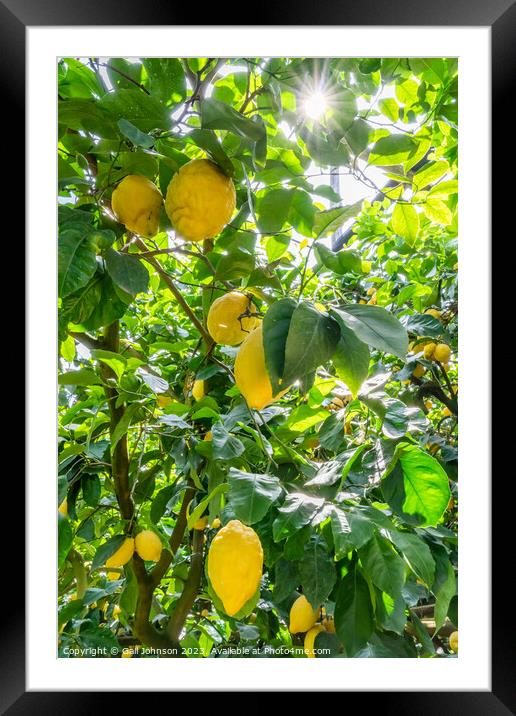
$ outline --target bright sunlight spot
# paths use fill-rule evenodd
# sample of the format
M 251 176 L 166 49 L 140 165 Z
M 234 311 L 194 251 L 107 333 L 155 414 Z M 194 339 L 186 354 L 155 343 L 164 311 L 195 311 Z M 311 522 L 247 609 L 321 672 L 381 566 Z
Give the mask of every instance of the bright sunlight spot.
M 306 115 L 312 119 L 316 120 L 324 115 L 328 107 L 328 103 L 327 98 L 323 92 L 319 91 L 315 91 L 307 97 L 304 103 L 304 111 Z

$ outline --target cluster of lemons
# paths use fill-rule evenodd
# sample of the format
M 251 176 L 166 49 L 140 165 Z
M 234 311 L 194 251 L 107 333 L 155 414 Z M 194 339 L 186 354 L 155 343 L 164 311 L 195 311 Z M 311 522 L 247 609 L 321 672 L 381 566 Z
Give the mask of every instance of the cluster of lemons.
M 308 600 L 305 595 L 301 595 L 293 603 L 290 611 L 289 620 L 289 630 L 292 634 L 305 633 L 304 642 L 304 653 L 309 658 L 315 658 L 315 640 L 320 632 L 335 633 L 335 626 L 333 618 L 323 615 L 321 621 L 318 621 L 322 612 L 321 608 L 314 609 Z
M 212 238 L 219 234 L 229 221 L 234 211 L 236 203 L 235 189 L 232 180 L 221 172 L 215 164 L 205 159 L 194 159 L 182 166 L 174 175 L 168 186 L 165 199 L 156 185 L 147 178 L 139 175 L 128 175 L 118 185 L 113 193 L 111 202 L 114 215 L 129 230 L 148 239 L 158 232 L 161 209 L 164 203 L 165 210 L 176 232 L 185 240 L 197 242 Z

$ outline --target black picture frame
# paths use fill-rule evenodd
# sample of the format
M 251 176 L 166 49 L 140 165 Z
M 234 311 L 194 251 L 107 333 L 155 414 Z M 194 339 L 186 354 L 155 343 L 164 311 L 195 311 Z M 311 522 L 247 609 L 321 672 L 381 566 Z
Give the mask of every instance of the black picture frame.
M 284 0 L 255 11 L 255 17 L 245 17 L 245 11 L 230 2 L 203 8 L 203 26 L 220 25 L 222 20 L 238 18 L 238 25 L 425 26 L 482 26 L 491 28 L 492 55 L 492 175 L 494 182 L 492 197 L 493 238 L 506 212 L 509 184 L 502 179 L 507 159 L 507 114 L 516 75 L 516 1 L 512 0 L 469 1 L 457 0 L 392 0 L 388 3 L 377 0 L 361 0 L 353 3 L 341 1 L 321 0 L 317 3 Z M 8 139 L 23 121 L 25 107 L 25 39 L 27 26 L 127 25 L 138 26 L 191 26 L 192 8 L 186 3 L 181 7 L 167 6 L 159 0 L 86 2 L 77 0 L 0 0 L 0 67 L 3 103 L 5 108 L 2 156 L 13 187 L 24 187 L 24 157 L 20 145 Z M 381 712 L 401 716 L 405 714 L 456 714 L 500 716 L 516 712 L 514 642 L 510 612 L 495 608 L 492 614 L 492 690 L 488 692 L 367 692 L 368 707 L 379 708 Z M 105 706 L 107 695 L 93 692 L 25 692 L 25 612 L 23 602 L 12 599 L 3 611 L 4 623 L 1 633 L 0 711 L 15 716 L 27 713 L 48 714 L 93 714 Z M 500 605 L 506 603 L 507 568 L 503 566 L 505 542 L 502 525 L 511 524 L 512 501 L 505 498 L 504 493 L 508 480 L 493 481 L 492 502 L 497 514 L 493 518 L 492 603 Z M 11 504 L 24 505 L 24 486 L 21 480 L 11 480 Z M 347 709 L 351 700 L 360 699 L 363 708 L 364 693 L 351 692 L 345 695 Z M 9 200 L 23 202 L 23 192 L 19 191 Z M 16 216 L 24 217 L 24 209 L 21 205 Z M 134 709 L 137 694 L 130 693 Z M 21 235 L 22 227 L 18 221 L 16 234 Z M 17 599 L 23 587 L 17 582 Z

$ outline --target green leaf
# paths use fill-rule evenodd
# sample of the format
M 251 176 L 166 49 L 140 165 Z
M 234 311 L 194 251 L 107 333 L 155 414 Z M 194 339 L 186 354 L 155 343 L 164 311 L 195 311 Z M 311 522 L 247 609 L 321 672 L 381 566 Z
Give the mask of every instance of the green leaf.
M 338 275 L 344 275 L 351 272 L 363 274 L 363 267 L 362 258 L 358 252 L 352 249 L 344 248 L 335 252 L 317 241 L 314 245 L 314 252 L 318 262 Z
M 279 513 L 273 523 L 273 536 L 275 543 L 294 533 L 308 523 L 315 515 L 324 503 L 324 499 L 306 495 L 302 493 L 290 493 L 286 498 L 282 506 L 278 511 Z
M 292 192 L 290 208 L 288 214 L 288 221 L 296 230 L 300 234 L 307 237 L 311 237 L 314 223 L 315 214 L 316 210 L 308 193 L 302 190 L 297 189 Z
M 382 137 L 376 142 L 371 151 L 369 158 L 369 164 L 384 166 L 392 166 L 402 164 L 409 159 L 410 156 L 416 152 L 418 145 L 416 141 L 406 134 L 393 134 L 386 137 Z
M 405 602 L 401 594 L 395 600 L 388 594 L 377 589 L 376 592 L 376 604 L 375 617 L 378 625 L 384 629 L 402 635 L 404 632 L 407 620 L 406 607 Z
M 295 300 L 290 298 L 285 298 L 277 301 L 268 309 L 263 320 L 263 343 L 265 355 L 265 361 L 274 394 L 281 389 L 280 383 L 283 375 L 285 362 L 285 351 L 290 322 L 296 306 Z
M 226 429 L 221 422 L 217 422 L 212 427 L 212 437 L 213 455 L 214 459 L 229 460 L 235 457 L 241 456 L 245 449 L 243 443 L 239 440 Z
M 416 192 L 435 182 L 448 172 L 450 168 L 448 162 L 444 160 L 437 160 L 439 161 L 430 162 L 414 174 L 413 179 L 413 183 L 414 191 Z
M 116 123 L 120 119 L 126 119 L 143 132 L 149 132 L 156 129 L 168 130 L 171 126 L 171 120 L 169 112 L 161 102 L 136 88 L 134 89 L 119 89 L 103 96 L 97 103 L 97 107 L 108 112 Z
M 450 498 L 450 491 L 448 477 L 445 471 L 437 460 L 412 444 L 402 443 L 397 446 L 396 455 L 382 481 L 382 489 L 384 498 L 393 510 L 409 524 L 420 527 L 433 526 L 437 525 L 445 511 Z
M 61 385 L 79 385 L 83 386 L 94 385 L 102 385 L 102 379 L 95 373 L 94 369 L 85 368 L 75 371 L 71 371 L 59 375 L 58 382 Z
M 150 135 L 140 131 L 136 126 L 124 118 L 120 118 L 117 123 L 121 133 L 131 141 L 133 145 L 148 149 L 154 146 L 156 139 Z
M 400 595 L 404 580 L 405 567 L 402 559 L 393 548 L 389 541 L 376 532 L 369 541 L 359 551 L 359 556 L 366 573 L 377 587 L 388 594 L 395 600 Z
M 283 385 L 290 385 L 295 381 L 305 376 L 329 359 L 334 352 L 340 337 L 340 330 L 338 324 L 330 317 L 321 313 L 317 309 L 307 302 L 302 302 L 294 310 L 290 323 L 285 349 L 285 362 L 282 380 Z
M 134 296 L 147 290 L 149 279 L 148 271 L 138 259 L 128 254 L 119 252 L 110 248 L 105 251 L 105 255 L 106 268 L 114 283 L 128 293 Z
M 285 429 L 290 432 L 299 433 L 303 433 L 322 422 L 328 417 L 328 411 L 323 408 L 317 408 L 313 409 L 306 405 L 300 405 L 292 411 L 289 417 L 281 427 L 281 430 Z
M 402 105 L 411 105 L 418 101 L 418 83 L 414 80 L 408 79 L 403 82 L 396 84 L 395 89 L 396 97 Z
M 126 535 L 119 534 L 110 538 L 105 542 L 99 546 L 94 556 L 91 566 L 91 571 L 105 564 L 108 558 L 116 552 L 122 545 L 126 539 Z
M 417 658 L 418 654 L 413 641 L 407 636 L 402 637 L 395 634 L 381 633 L 376 632 L 371 637 L 367 646 L 354 654 L 355 658 L 372 658 L 376 659 L 381 658 Z
M 430 589 L 434 581 L 435 563 L 428 545 L 416 534 L 394 530 L 389 530 L 388 535 L 391 540 L 396 546 L 403 556 L 415 574 L 420 577 Z
M 436 624 L 436 631 L 443 625 L 447 616 L 451 601 L 457 592 L 457 587 L 455 571 L 449 559 L 445 548 L 441 545 L 433 545 L 432 550 L 435 559 L 436 571 L 436 575 L 434 583 L 431 590 L 436 598 L 436 602 L 434 610 L 434 616 Z
M 60 569 L 63 565 L 72 545 L 73 539 L 73 532 L 69 520 L 60 513 L 58 513 L 58 568 Z
M 275 236 L 271 236 L 266 243 L 266 251 L 268 262 L 271 263 L 275 262 L 283 256 L 288 248 L 290 243 L 290 237 L 287 235 L 279 235 Z
M 258 227 L 260 231 L 266 234 L 273 234 L 281 231 L 288 217 L 293 197 L 293 191 L 285 188 L 269 190 L 257 200 L 256 208 Z
M 378 105 L 380 112 L 393 122 L 397 122 L 399 118 L 399 106 L 396 101 L 396 100 L 392 98 L 383 99 L 378 102 Z
M 367 377 L 369 369 L 370 353 L 368 346 L 356 336 L 356 334 L 341 321 L 340 326 L 341 335 L 332 359 L 337 375 L 348 387 L 355 399 L 363 382 Z
M 263 123 L 253 121 L 245 117 L 227 104 L 218 100 L 211 98 L 205 98 L 201 104 L 201 125 L 203 129 L 220 129 L 230 131 L 238 136 L 250 139 L 254 142 L 263 141 L 265 130 Z
M 59 234 L 58 243 L 58 295 L 63 298 L 85 286 L 95 273 L 97 267 L 95 246 L 88 235 L 75 230 L 69 229 Z
M 131 295 L 126 293 L 120 288 L 116 286 L 109 275 L 104 274 L 99 277 L 98 284 L 99 293 L 95 292 L 91 302 L 96 299 L 93 309 L 89 316 L 81 321 L 86 329 L 95 329 L 109 325 L 120 318 L 124 315 L 131 300 Z M 74 318 L 71 319 L 75 322 L 81 322 Z M 89 284 L 83 291 L 87 291 Z M 95 276 L 91 281 L 95 281 Z
M 293 562 L 282 558 L 276 562 L 274 569 L 274 580 L 273 599 L 275 603 L 279 603 L 287 599 L 300 583 L 299 568 L 298 562 Z
M 332 558 L 322 542 L 322 537 L 313 539 L 305 546 L 303 558 L 299 567 L 301 584 L 304 594 L 314 609 L 317 609 L 321 604 L 325 602 L 333 588 L 336 581 L 336 572 L 335 565 Z
M 421 337 L 437 337 L 443 335 L 444 330 L 443 325 L 437 318 L 429 314 L 418 314 L 409 315 L 404 322 L 407 331 Z
M 127 363 L 126 358 L 118 353 L 114 352 L 96 349 L 91 352 L 93 358 L 102 362 L 110 367 L 116 375 L 119 380 L 124 373 Z
M 313 228 L 316 238 L 322 238 L 334 234 L 349 218 L 355 218 L 360 211 L 362 204 L 362 199 L 352 205 L 334 208 L 317 212 L 315 216 L 314 224 Z
M 338 590 L 334 614 L 336 631 L 345 648 L 347 656 L 351 657 L 366 645 L 374 629 L 374 616 L 368 584 L 360 573 L 356 564 L 342 580 Z
M 117 444 L 127 432 L 133 418 L 134 418 L 140 407 L 139 403 L 133 403 L 126 408 L 122 416 L 114 428 L 111 438 L 111 453 L 113 453 Z
M 82 476 L 81 482 L 81 486 L 84 500 L 89 507 L 96 507 L 100 499 L 101 491 L 101 483 L 98 475 L 94 474 L 87 474 Z
M 431 655 L 435 654 L 435 647 L 431 638 L 426 628 L 417 615 L 413 611 L 410 614 L 410 620 L 413 626 L 418 640 L 423 648 L 423 653 L 431 656 Z
M 279 479 L 272 475 L 243 472 L 231 467 L 228 476 L 230 490 L 229 494 L 230 504 L 238 519 L 246 524 L 251 525 L 261 520 L 266 514 L 271 506 L 281 494 L 282 490 Z
M 358 339 L 379 350 L 394 354 L 401 358 L 405 358 L 408 348 L 408 338 L 406 330 L 394 316 L 384 309 L 378 306 L 355 304 L 349 304 L 339 309 L 332 309 L 331 314 L 338 322 L 341 327 L 343 325 L 352 330 Z
M 447 226 L 451 224 L 453 219 L 452 213 L 446 204 L 440 199 L 430 194 L 423 205 L 423 211 L 429 220 L 442 225 Z
M 166 105 L 177 104 L 183 101 L 186 97 L 186 82 L 183 68 L 179 59 L 175 58 L 145 58 L 142 63 L 147 73 L 148 79 L 148 85 L 151 95 L 158 99 Z
M 184 138 L 186 142 L 195 144 L 198 147 L 208 152 L 211 158 L 221 169 L 227 176 L 233 176 L 234 172 L 234 167 L 230 159 L 224 150 L 214 131 L 205 129 L 194 129 Z
M 391 222 L 394 232 L 404 239 L 409 245 L 413 245 L 418 235 L 419 229 L 419 216 L 414 206 L 410 204 L 401 202 L 396 204 L 392 215 Z

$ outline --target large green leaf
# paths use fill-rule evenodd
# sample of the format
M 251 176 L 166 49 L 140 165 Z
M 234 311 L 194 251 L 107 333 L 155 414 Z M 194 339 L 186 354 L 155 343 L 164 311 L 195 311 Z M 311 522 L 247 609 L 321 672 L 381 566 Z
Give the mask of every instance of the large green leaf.
M 406 134 L 394 134 L 380 138 L 375 144 L 371 150 L 368 163 L 381 166 L 390 166 L 402 164 L 417 150 L 418 144 L 415 140 Z
M 69 520 L 60 513 L 58 513 L 58 568 L 62 567 L 72 545 L 73 539 L 73 532 Z
M 341 335 L 332 359 L 337 375 L 348 387 L 355 398 L 363 382 L 367 377 L 369 369 L 370 353 L 368 346 L 356 336 L 356 335 L 344 322 L 340 322 L 340 329 Z
M 330 235 L 334 233 L 350 218 L 355 218 L 360 211 L 362 204 L 362 199 L 352 205 L 332 208 L 327 210 L 320 211 L 316 214 L 314 224 L 314 233 L 317 238 L 322 238 Z
M 388 535 L 392 542 L 394 543 L 414 572 L 419 577 L 431 588 L 434 580 L 435 566 L 435 562 L 429 547 L 418 535 L 407 532 L 402 532 L 398 530 L 389 530 Z
M 72 229 L 68 229 L 59 234 L 58 243 L 58 295 L 63 298 L 85 286 L 95 273 L 97 267 L 95 245 L 88 234 Z
M 126 119 L 143 132 L 147 132 L 157 129 L 169 129 L 171 125 L 170 113 L 159 100 L 146 94 L 139 89 L 119 89 L 102 97 L 96 106 L 107 111 L 116 123 L 120 119 Z
M 283 376 L 283 385 L 289 385 L 305 376 L 327 361 L 331 357 L 335 350 L 340 337 L 340 330 L 338 325 L 333 319 L 319 311 L 309 303 L 301 302 L 294 311 L 290 323 L 285 349 L 285 362 Z
M 138 259 L 128 254 L 119 252 L 110 248 L 105 251 L 105 255 L 106 268 L 113 281 L 122 289 L 133 296 L 147 290 L 149 279 L 148 271 Z
M 368 585 L 356 565 L 355 565 L 341 581 L 338 591 L 334 614 L 336 631 L 345 648 L 348 657 L 354 656 L 360 649 L 366 645 L 374 629 L 374 612 Z
M 176 104 L 183 101 L 186 96 L 186 82 L 183 68 L 179 59 L 175 58 L 147 58 L 143 60 L 143 65 L 147 73 L 148 79 L 148 85 L 152 96 L 162 101 L 165 105 Z
M 213 456 L 215 459 L 228 460 L 241 455 L 245 449 L 243 443 L 226 429 L 223 424 L 219 421 L 212 426 L 212 436 Z
M 402 559 L 393 548 L 389 541 L 376 532 L 372 537 L 359 551 L 359 556 L 365 571 L 377 587 L 388 594 L 395 599 L 400 595 L 404 580 L 405 567 Z
M 256 204 L 256 210 L 259 230 L 265 233 L 269 233 L 273 234 L 281 231 L 288 218 L 293 198 L 293 190 L 284 188 L 268 190 L 264 195 L 260 197 Z
M 260 474 L 244 472 L 231 467 L 228 478 L 230 490 L 229 495 L 230 504 L 238 519 L 249 525 L 253 524 L 263 518 L 271 506 L 280 495 L 282 491 L 279 479 L 275 476 L 267 474 Z
M 292 316 L 296 307 L 296 301 L 290 298 L 284 298 L 272 304 L 265 315 L 263 322 L 263 342 L 266 366 L 274 393 L 278 392 L 281 387 L 280 382 L 283 376 L 285 361 L 285 350 L 289 328 Z
M 274 571 L 274 581 L 273 598 L 276 603 L 281 602 L 288 598 L 300 583 L 299 566 L 297 562 L 290 561 L 282 558 L 275 564 Z
M 290 493 L 286 498 L 283 504 L 278 511 L 278 515 L 273 523 L 273 537 L 276 542 L 281 540 L 296 532 L 307 524 L 315 515 L 322 506 L 324 502 L 323 498 L 319 498 L 299 493 Z
M 393 510 L 409 524 L 421 527 L 437 525 L 444 513 L 450 498 L 450 491 L 448 477 L 445 471 L 437 460 L 430 455 L 411 444 L 402 443 L 397 448 L 396 455 L 382 482 L 382 491 L 385 499 Z
M 300 565 L 300 579 L 304 594 L 315 610 L 327 599 L 336 581 L 336 572 L 335 565 L 332 558 L 325 547 L 320 538 L 314 538 L 305 546 L 303 558 Z
M 99 277 L 98 287 L 99 295 L 92 311 L 88 317 L 82 320 L 83 325 L 88 329 L 96 329 L 110 324 L 122 317 L 125 313 L 132 297 L 121 289 L 116 286 L 109 275 L 104 274 Z M 85 293 L 88 289 L 89 283 L 84 289 Z M 76 322 L 80 322 L 76 319 L 72 318 Z
M 75 385 L 79 386 L 98 385 L 102 385 L 102 380 L 92 368 L 83 368 L 81 369 L 63 373 L 58 376 L 58 383 L 61 385 Z
M 419 216 L 414 206 L 405 202 L 398 202 L 395 207 L 392 215 L 391 222 L 394 232 L 404 239 L 409 245 L 413 245 L 418 235 L 419 229 Z
M 355 304 L 348 304 L 339 309 L 332 309 L 331 314 L 339 323 L 351 329 L 358 339 L 379 350 L 394 354 L 401 358 L 405 358 L 408 348 L 408 338 L 406 330 L 398 320 L 389 312 L 378 306 Z
M 435 574 L 435 580 L 431 590 L 434 594 L 436 598 L 436 604 L 434 610 L 434 616 L 437 630 L 444 624 L 450 605 L 452 599 L 457 592 L 457 587 L 455 571 L 450 561 L 444 546 L 436 544 L 432 546 L 432 550 L 435 560 L 436 569 Z
M 211 98 L 205 98 L 201 105 L 201 125 L 203 129 L 220 129 L 230 131 L 238 136 L 251 139 L 254 143 L 264 139 L 265 128 L 263 124 L 245 117 L 230 106 L 224 102 Z

